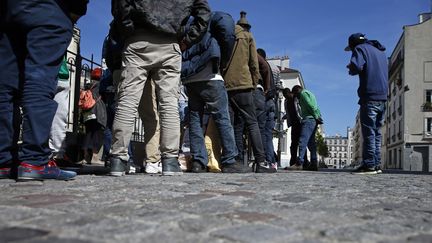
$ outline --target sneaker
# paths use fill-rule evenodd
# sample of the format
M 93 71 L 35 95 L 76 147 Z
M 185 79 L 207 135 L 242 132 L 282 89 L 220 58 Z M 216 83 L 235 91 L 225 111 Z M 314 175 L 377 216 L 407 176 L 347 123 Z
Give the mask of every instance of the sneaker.
M 127 162 L 122 160 L 119 158 L 112 157 L 110 160 L 110 175 L 113 176 L 119 177 L 125 175 L 127 170 Z
M 202 165 L 199 161 L 194 160 L 192 163 L 192 165 L 191 172 L 196 173 L 203 173 L 207 172 L 207 170 L 206 166 Z
M 9 167 L 2 167 L 4 168 L 0 168 L 0 179 L 11 179 L 11 168 Z
M 359 167 L 353 171 L 352 170 L 352 174 L 367 175 L 372 175 L 377 174 L 376 168 L 374 167 L 367 167 L 366 165 L 362 165 Z
M 303 169 L 303 165 L 302 165 L 298 163 L 297 163 L 289 167 L 284 168 L 287 170 L 294 171 L 304 170 Z
M 135 164 L 133 163 L 128 163 L 128 167 L 126 173 L 127 174 L 135 174 L 137 170 Z
M 376 166 L 375 169 L 377 173 L 378 174 L 382 174 L 383 172 L 381 168 L 381 166 Z
M 178 160 L 179 159 L 175 157 L 173 158 L 168 158 L 162 159 L 162 175 L 165 176 L 169 176 L 182 175 L 183 173 L 180 167 L 180 165 Z
M 254 163 L 252 166 L 252 168 L 253 172 L 258 173 L 275 173 L 277 172 L 277 168 L 275 168 L 274 164 L 264 161 L 265 162 L 258 163 Z
M 150 174 L 161 174 L 162 172 L 162 167 L 161 162 L 147 162 L 145 168 L 145 173 Z
M 21 163 L 18 168 L 18 174 L 17 179 L 18 181 L 35 180 L 42 180 L 50 179 L 59 180 L 65 180 L 65 181 L 74 179 L 77 175 L 76 172 L 64 170 L 60 169 L 52 159 L 47 164 L 39 166 L 32 165 L 24 162 Z
M 233 163 L 228 163 L 222 164 L 222 173 L 248 173 L 252 172 L 250 167 L 248 166 L 243 165 L 243 163 L 239 161 L 237 161 Z
M 70 167 L 77 168 L 81 168 L 83 166 L 82 163 L 76 163 L 71 161 L 68 157 L 64 155 L 62 158 L 55 158 L 53 159 L 57 165 L 58 166 L 62 168 Z

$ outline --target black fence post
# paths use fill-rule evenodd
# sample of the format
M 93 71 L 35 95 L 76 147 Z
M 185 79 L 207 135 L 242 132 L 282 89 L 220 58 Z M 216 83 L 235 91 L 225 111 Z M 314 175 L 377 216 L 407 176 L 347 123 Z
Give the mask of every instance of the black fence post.
M 75 74 L 74 95 L 74 102 L 73 121 L 73 134 L 77 134 L 79 130 L 79 107 L 80 89 L 82 66 L 82 58 L 79 51 L 76 55 L 76 63 L 75 61 L 76 67 L 75 65 L 76 70 Z

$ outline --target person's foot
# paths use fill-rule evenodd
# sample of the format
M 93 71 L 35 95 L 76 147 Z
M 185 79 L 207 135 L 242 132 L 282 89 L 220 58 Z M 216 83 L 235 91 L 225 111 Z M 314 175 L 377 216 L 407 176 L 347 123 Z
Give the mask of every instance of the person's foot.
M 0 179 L 11 179 L 11 167 L 0 167 Z
M 64 155 L 60 158 L 54 158 L 54 160 L 57 165 L 58 166 L 62 168 L 68 167 L 79 168 L 83 166 L 82 163 L 76 162 L 78 163 L 72 162 L 70 158 L 65 155 Z
M 171 176 L 182 175 L 183 173 L 180 167 L 180 165 L 178 160 L 179 159 L 175 157 L 173 158 L 166 158 L 162 159 L 162 175 L 165 176 Z
M 127 162 L 120 159 L 121 158 L 112 157 L 110 160 L 110 175 L 113 176 L 119 177 L 125 175 L 127 170 Z
M 193 162 L 192 160 L 191 171 L 191 172 L 196 173 L 203 173 L 207 172 L 207 170 L 206 166 L 205 166 L 198 161 L 194 160 Z
M 233 163 L 228 163 L 222 164 L 222 170 L 221 168 L 222 173 L 248 173 L 252 172 L 250 167 L 243 165 L 243 163 L 239 161 L 237 161 Z
M 363 164 L 364 165 L 362 165 L 356 169 L 352 171 L 352 174 L 367 175 L 376 175 L 377 173 L 375 166 L 369 167 Z
M 383 172 L 380 165 L 379 165 L 375 167 L 375 169 L 377 173 L 378 174 L 382 174 Z
M 161 162 L 157 162 L 151 163 L 153 162 L 147 162 L 145 168 L 145 173 L 150 174 L 161 174 L 162 172 L 162 167 Z
M 317 164 L 319 163 L 315 162 L 308 162 L 310 163 L 305 164 L 307 163 L 303 164 L 303 170 L 310 171 L 318 171 L 318 166 Z
M 39 166 L 28 164 L 30 163 L 22 162 L 18 167 L 18 172 L 17 181 L 37 180 L 41 180 L 40 181 L 49 179 L 60 180 L 65 180 L 65 181 L 74 179 L 77 175 L 76 172 L 64 170 L 60 169 L 52 159 L 47 164 Z
M 298 163 L 297 163 L 289 167 L 284 168 L 287 170 L 294 171 L 304 170 L 303 169 L 303 168 L 302 164 Z
M 274 166 L 274 164 L 272 164 L 266 161 L 259 163 L 254 163 L 252 166 L 252 168 L 253 172 L 258 173 L 276 173 L 277 171 L 277 167 Z

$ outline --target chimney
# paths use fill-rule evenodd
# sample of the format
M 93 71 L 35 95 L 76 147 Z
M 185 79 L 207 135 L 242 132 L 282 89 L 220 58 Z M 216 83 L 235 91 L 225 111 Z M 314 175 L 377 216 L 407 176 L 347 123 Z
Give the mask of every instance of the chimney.
M 419 24 L 420 24 L 429 20 L 430 18 L 431 20 L 431 13 L 423 13 L 419 14 Z

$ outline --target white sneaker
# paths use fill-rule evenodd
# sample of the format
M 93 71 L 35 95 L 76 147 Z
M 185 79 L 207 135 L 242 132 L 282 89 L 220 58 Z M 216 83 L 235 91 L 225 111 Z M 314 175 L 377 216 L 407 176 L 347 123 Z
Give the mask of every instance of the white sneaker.
M 129 165 L 129 169 L 127 173 L 128 174 L 135 174 L 136 172 L 136 168 L 135 164 L 131 164 L 133 163 L 129 164 L 127 165 Z
M 150 163 L 148 162 L 145 167 L 145 172 L 148 174 L 155 174 L 162 173 L 162 167 L 161 162 Z

